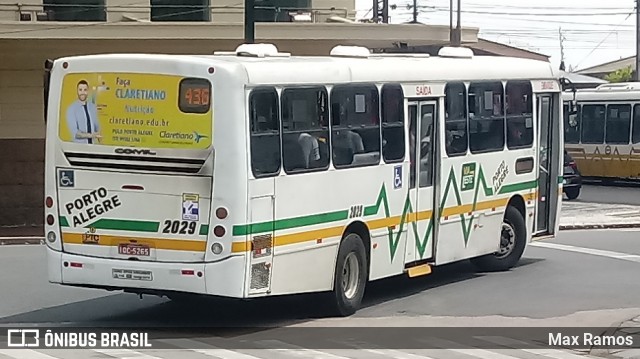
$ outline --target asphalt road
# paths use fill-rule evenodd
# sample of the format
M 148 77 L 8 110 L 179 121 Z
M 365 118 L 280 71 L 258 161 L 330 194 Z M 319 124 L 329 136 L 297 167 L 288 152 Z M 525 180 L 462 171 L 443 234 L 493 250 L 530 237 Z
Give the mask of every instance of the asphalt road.
M 589 203 L 607 203 L 631 205 L 640 205 L 640 184 L 617 183 L 614 185 L 584 184 L 579 197 L 579 198 L 574 201 Z
M 495 273 L 479 273 L 467 262 L 436 268 L 431 276 L 412 279 L 403 276 L 375 282 L 369 285 L 363 307 L 353 318 L 406 317 L 416 316 L 483 318 L 493 316 L 547 319 L 568 316 L 581 311 L 617 310 L 622 308 L 633 309 L 640 307 L 640 282 L 635 281 L 640 263 L 594 255 L 550 248 L 531 246 L 527 250 L 519 266 L 509 272 Z M 324 318 L 319 303 L 323 297 L 316 295 L 302 295 L 245 302 L 237 300 L 219 299 L 206 300 L 197 303 L 208 309 L 205 315 L 198 306 L 187 306 L 152 296 L 145 296 L 141 299 L 132 294 L 60 286 L 48 283 L 45 264 L 45 247 L 38 245 L 0 247 L 0 285 L 6 294 L 0 302 L 0 323 L 67 323 L 77 325 L 135 325 L 164 326 L 169 324 L 200 325 L 280 325 L 305 322 L 313 318 Z M 554 240 L 545 242 L 640 255 L 640 231 L 564 231 Z M 609 325 L 608 317 L 604 316 L 600 325 Z M 597 317 L 597 311 L 589 314 L 593 320 Z M 623 291 L 625 295 L 611 295 Z
M 321 296 L 303 295 L 246 302 L 237 300 L 213 299 L 186 305 L 151 296 L 140 299 L 134 295 L 58 286 L 48 283 L 44 258 L 46 249 L 40 245 L 0 247 L 0 285 L 3 293 L 0 302 L 0 325 L 39 325 L 59 324 L 77 326 L 148 326 L 161 327 L 184 325 L 205 337 L 210 333 L 205 327 L 226 326 L 314 326 L 329 327 L 352 326 L 548 326 L 611 326 L 640 314 L 640 283 L 636 280 L 640 264 L 640 231 L 636 230 L 564 231 L 555 240 L 538 242 L 528 248 L 519 266 L 508 272 L 496 273 L 478 273 L 466 262 L 436 268 L 431 276 L 411 279 L 402 276 L 369 284 L 362 309 L 354 316 L 347 318 L 325 318 L 321 309 Z M 340 358 L 366 358 L 391 357 L 412 359 L 425 358 L 420 352 L 381 355 L 373 351 L 363 357 L 361 352 L 319 354 L 312 351 L 297 357 Z M 173 355 L 158 352 L 146 353 L 146 358 L 211 357 L 232 358 L 235 354 L 215 352 L 192 352 Z M 448 351 L 444 354 L 428 353 L 428 358 L 468 358 L 477 354 Z M 246 353 L 241 359 L 283 357 L 280 352 L 255 356 Z M 94 356 L 103 358 L 136 356 L 127 351 Z M 532 353 L 516 351 L 503 358 L 533 358 Z M 0 350 L 0 358 L 18 358 L 13 354 Z M 61 356 L 52 354 L 45 358 L 82 357 L 82 355 Z M 562 358 L 572 358 L 570 353 L 561 353 Z

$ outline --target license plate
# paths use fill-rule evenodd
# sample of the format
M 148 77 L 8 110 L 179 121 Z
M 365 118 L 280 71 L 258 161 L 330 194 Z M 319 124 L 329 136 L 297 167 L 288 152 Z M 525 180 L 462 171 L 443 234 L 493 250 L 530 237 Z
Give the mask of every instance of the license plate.
M 125 255 L 142 256 L 150 256 L 150 249 L 148 246 L 136 244 L 131 244 L 125 243 L 127 244 L 121 244 L 118 246 L 118 250 L 119 254 Z
M 112 276 L 116 279 L 134 280 L 153 281 L 152 271 L 141 270 L 119 269 L 112 269 Z

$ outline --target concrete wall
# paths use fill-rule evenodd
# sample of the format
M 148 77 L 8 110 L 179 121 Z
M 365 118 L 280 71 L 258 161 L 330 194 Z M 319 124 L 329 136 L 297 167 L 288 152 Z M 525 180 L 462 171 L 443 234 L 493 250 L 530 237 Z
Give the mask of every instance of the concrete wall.
M 0 139 L 0 226 L 25 226 L 29 227 L 42 225 L 43 221 L 44 184 L 44 139 L 7 139 Z
M 43 224 L 43 219 L 44 141 L 43 98 L 43 74 L 40 66 L 34 61 L 23 62 L 14 55 L 15 47 L 0 40 L 0 209 L 0 226 L 35 226 Z
M 19 15 L 20 11 L 29 12 L 32 16 L 35 22 L 35 16 L 37 12 L 43 10 L 42 5 L 42 0 L 23 0 L 19 1 L 11 0 L 0 0 L 0 21 L 19 21 Z

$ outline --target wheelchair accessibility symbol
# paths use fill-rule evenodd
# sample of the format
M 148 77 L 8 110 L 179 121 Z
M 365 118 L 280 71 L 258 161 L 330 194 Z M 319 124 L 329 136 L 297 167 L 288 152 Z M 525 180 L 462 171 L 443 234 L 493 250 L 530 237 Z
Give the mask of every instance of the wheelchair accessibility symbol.
M 59 183 L 60 187 L 74 187 L 75 183 L 74 182 L 74 172 L 70 170 L 66 170 L 65 172 L 64 170 L 59 172 Z
M 394 169 L 394 189 L 397 189 L 402 187 L 402 166 L 395 166 Z

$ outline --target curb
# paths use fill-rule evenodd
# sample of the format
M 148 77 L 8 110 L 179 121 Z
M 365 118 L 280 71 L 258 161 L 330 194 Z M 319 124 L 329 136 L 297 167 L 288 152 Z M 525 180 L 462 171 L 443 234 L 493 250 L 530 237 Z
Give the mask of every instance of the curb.
M 0 237 L 0 245 L 14 245 L 35 244 L 44 244 L 44 237 Z
M 611 224 L 591 224 L 569 225 L 560 225 L 559 228 L 561 230 L 574 230 L 597 229 L 623 229 L 636 228 L 640 228 L 640 222 L 638 223 L 633 223 Z

